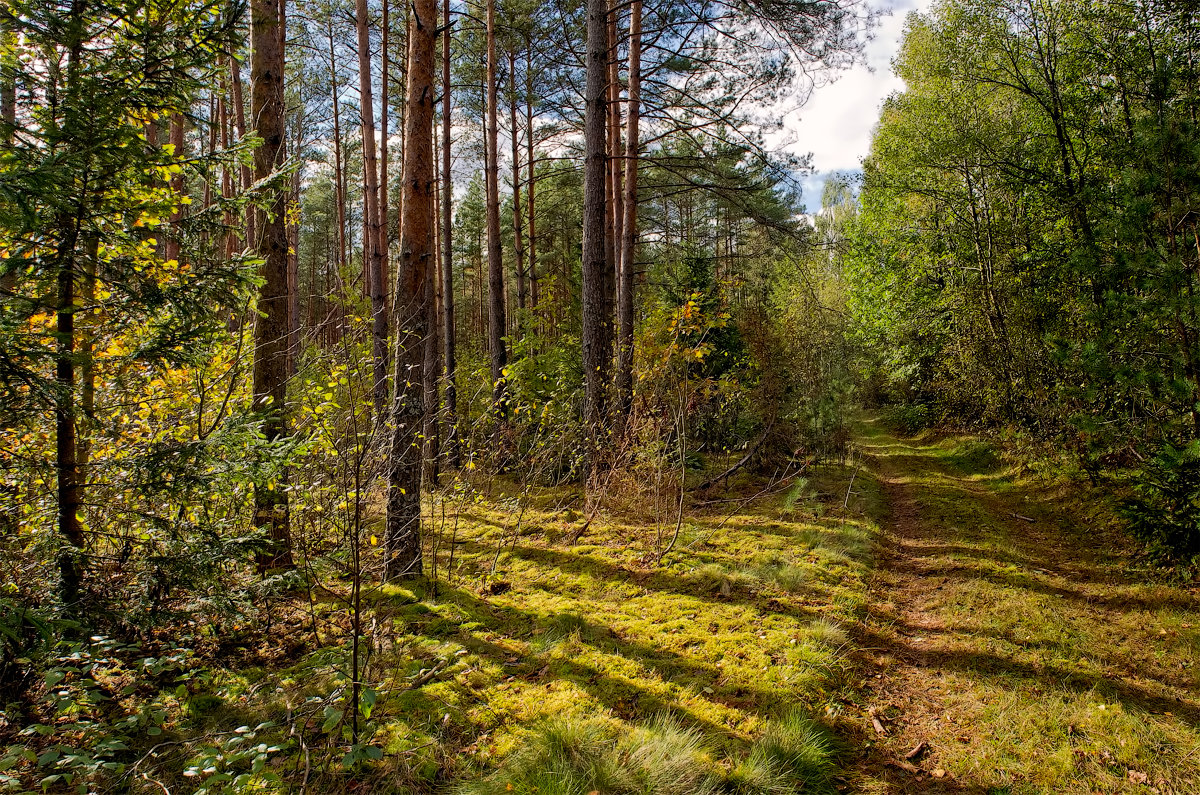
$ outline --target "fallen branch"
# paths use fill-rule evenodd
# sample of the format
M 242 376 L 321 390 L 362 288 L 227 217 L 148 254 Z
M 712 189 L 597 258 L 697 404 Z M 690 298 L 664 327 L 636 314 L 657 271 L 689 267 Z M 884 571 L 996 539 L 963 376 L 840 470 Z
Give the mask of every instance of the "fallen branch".
M 449 665 L 449 660 L 441 660 L 432 668 L 421 673 L 407 686 L 406 690 L 414 690 L 419 688 L 426 684 L 430 681 Z
M 1016 513 L 1010 512 L 1010 516 L 1030 523 L 1034 523 L 1037 521 L 1033 518 L 1022 515 Z
M 905 755 L 905 759 L 909 761 L 913 761 L 923 754 L 929 747 L 927 742 L 921 741 L 918 745 L 911 750 Z
M 773 427 L 773 419 L 766 427 L 755 442 L 749 448 L 745 456 L 721 474 L 699 485 L 696 490 L 702 491 L 710 487 L 718 482 L 726 479 L 750 462 L 760 446 L 764 443 Z

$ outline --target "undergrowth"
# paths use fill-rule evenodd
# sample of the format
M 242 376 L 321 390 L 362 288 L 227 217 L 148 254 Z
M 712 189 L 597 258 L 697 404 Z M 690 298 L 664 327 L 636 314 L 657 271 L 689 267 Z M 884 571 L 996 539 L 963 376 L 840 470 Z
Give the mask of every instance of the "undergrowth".
M 47 726 L 70 719 L 80 726 L 79 743 L 89 743 L 85 721 L 129 712 L 138 716 L 126 732 L 88 750 L 62 743 L 29 756 L 26 735 L 15 735 L 0 759 L 0 784 L 12 789 L 51 775 L 44 789 L 77 788 L 92 777 L 114 779 L 135 791 L 330 791 L 606 793 L 729 793 L 779 795 L 825 791 L 836 768 L 828 734 L 803 714 L 825 715 L 850 687 L 846 628 L 864 614 L 873 525 L 863 517 L 863 502 L 879 500 L 873 483 L 861 479 L 849 507 L 843 504 L 852 469 L 828 464 L 808 471 L 802 494 L 787 496 L 788 480 L 770 484 L 744 473 L 734 476 L 718 500 L 690 499 L 672 552 L 663 554 L 675 524 L 617 496 L 599 511 L 566 488 L 519 486 L 496 476 L 438 494 L 428 504 L 427 579 L 404 586 L 371 584 L 363 592 L 363 633 L 356 647 L 345 602 L 330 590 L 314 590 L 311 600 L 281 593 L 267 604 L 259 626 L 230 625 L 204 655 L 165 669 L 135 693 L 123 690 L 135 669 L 175 657 L 81 645 L 87 656 L 38 686 L 48 707 L 25 720 Z M 333 569 L 320 575 L 335 589 L 343 576 Z M 134 714 L 134 702 L 153 708 Z

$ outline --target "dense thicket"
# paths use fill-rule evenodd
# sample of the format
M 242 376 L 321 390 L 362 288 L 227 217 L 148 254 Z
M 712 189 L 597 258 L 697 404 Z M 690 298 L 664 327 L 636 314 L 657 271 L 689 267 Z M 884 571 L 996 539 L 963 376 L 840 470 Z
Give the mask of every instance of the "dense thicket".
M 1196 289 L 1200 250 L 1198 231 L 1200 108 L 1200 33 L 1192 6 L 1172 0 L 1077 2 L 1070 0 L 948 0 L 926 15 L 910 17 L 896 68 L 908 88 L 886 104 L 868 161 L 854 240 L 857 314 L 878 350 L 884 388 L 963 420 L 1017 423 L 1076 452 L 1093 473 L 1106 464 L 1132 464 L 1194 442 L 1200 432 L 1200 327 Z M 1174 551 L 1190 554 L 1200 550 L 1190 542 Z

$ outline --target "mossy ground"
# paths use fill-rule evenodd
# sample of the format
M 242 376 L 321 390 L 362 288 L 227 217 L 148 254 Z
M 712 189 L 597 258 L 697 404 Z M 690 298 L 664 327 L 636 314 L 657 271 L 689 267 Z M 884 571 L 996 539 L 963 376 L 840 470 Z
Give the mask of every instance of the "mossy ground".
M 376 694 L 364 740 L 373 750 L 348 760 L 348 624 L 345 579 L 327 570 L 325 596 L 305 605 L 281 596 L 262 635 L 221 639 L 235 658 L 160 701 L 171 716 L 157 757 L 138 768 L 172 791 L 188 791 L 223 771 L 252 771 L 247 732 L 280 746 L 264 768 L 281 779 L 263 791 L 441 793 L 548 792 L 540 761 L 577 777 L 552 776 L 558 791 L 588 795 L 603 770 L 615 792 L 811 793 L 837 790 L 867 793 L 1192 793 L 1200 791 L 1200 620 L 1195 592 L 1129 568 L 1132 549 L 1113 522 L 1110 500 L 1069 480 L 1029 474 L 984 441 L 964 436 L 899 436 L 877 421 L 860 426 L 861 465 L 825 465 L 773 487 L 744 473 L 708 493 L 689 495 L 673 550 L 662 554 L 677 526 L 672 500 L 653 499 L 626 483 L 593 512 L 572 489 L 529 489 L 500 477 L 441 492 L 428 504 L 426 579 L 406 587 L 369 585 L 363 595 L 362 684 Z M 673 788 L 649 774 L 671 755 Z M 841 737 L 832 752 L 813 715 Z M 826 762 L 833 752 L 845 773 L 831 780 Z M 813 762 L 808 778 L 789 774 Z
M 444 752 L 447 736 L 468 740 L 450 769 L 439 770 L 438 778 L 472 777 L 485 773 L 520 745 L 523 730 L 548 716 L 608 717 L 633 724 L 667 714 L 700 732 L 731 768 L 769 719 L 797 706 L 822 715 L 844 683 L 848 642 L 843 628 L 862 618 L 873 528 L 860 514 L 835 515 L 825 508 L 840 505 L 850 472 L 843 467 L 824 467 L 810 481 L 810 496 L 788 510 L 779 492 L 744 504 L 690 505 L 675 549 L 659 562 L 658 555 L 674 517 L 649 518 L 633 510 L 587 518 L 571 510 L 554 511 L 555 494 L 538 495 L 524 511 L 520 529 L 501 499 L 478 501 L 459 518 L 454 565 L 434 594 L 427 588 L 420 603 L 408 604 L 400 592 L 392 609 L 380 608 L 394 622 L 396 647 L 412 660 L 395 678 L 400 683 L 434 660 L 453 661 L 432 683 L 388 698 L 387 712 L 398 717 L 385 725 L 388 752 L 427 744 Z M 577 543 L 568 543 L 586 522 L 588 527 Z M 745 481 L 740 491 L 753 493 L 756 484 Z
M 427 511 L 426 579 L 402 587 L 369 585 L 363 594 L 367 659 L 363 682 L 379 694 L 369 719 L 376 729 L 369 741 L 384 753 L 345 768 L 333 762 L 306 768 L 305 747 L 314 759 L 338 760 L 349 746 L 345 722 L 330 718 L 329 705 L 345 709 L 348 628 L 345 602 L 329 597 L 310 606 L 294 605 L 293 634 L 311 622 L 325 649 L 282 669 L 229 671 L 212 687 L 220 701 L 202 720 L 211 732 L 268 718 L 306 740 L 272 762 L 291 784 L 304 779 L 308 791 L 449 792 L 493 774 L 506 760 L 524 758 L 548 719 L 573 722 L 577 732 L 617 736 L 650 731 L 663 719 L 697 736 L 709 768 L 700 778 L 716 791 L 753 793 L 753 784 L 774 761 L 767 740 L 797 714 L 827 719 L 847 694 L 851 626 L 864 617 L 875 527 L 866 517 L 865 504 L 880 498 L 871 482 L 859 480 L 845 508 L 852 467 L 832 463 L 808 469 L 804 478 L 773 484 L 743 473 L 710 493 L 689 495 L 674 549 L 662 556 L 677 523 L 674 508 L 658 516 L 628 487 L 593 511 L 570 489 L 530 489 L 496 477 L 435 496 Z
M 860 741 L 871 745 L 857 783 L 864 792 L 956 791 L 986 793 L 1200 792 L 1200 611 L 1193 591 L 1153 580 L 1151 571 L 1130 572 L 1132 548 L 1113 524 L 1106 496 L 1063 480 L 1029 477 L 979 440 L 928 433 L 903 439 L 876 422 L 862 425 L 862 442 L 890 507 L 876 517 L 887 530 L 869 616 L 854 636 L 864 649 L 858 724 Z M 923 773 L 903 769 L 904 755 L 924 741 L 926 748 L 915 760 Z M 878 737 L 864 713 L 871 708 L 881 718 L 886 734 Z

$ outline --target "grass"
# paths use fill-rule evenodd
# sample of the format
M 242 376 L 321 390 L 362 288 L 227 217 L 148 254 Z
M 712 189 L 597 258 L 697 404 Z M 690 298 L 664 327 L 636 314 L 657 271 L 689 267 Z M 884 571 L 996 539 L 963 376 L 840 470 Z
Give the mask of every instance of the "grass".
M 341 766 L 335 761 L 355 748 L 350 733 L 348 625 L 345 604 L 331 599 L 287 607 L 286 633 L 319 635 L 324 648 L 281 667 L 229 666 L 180 709 L 177 738 L 200 726 L 219 745 L 242 727 L 271 723 L 260 732 L 288 745 L 266 767 L 292 789 L 305 782 L 310 793 L 359 789 L 413 793 L 722 793 L 776 795 L 829 792 L 836 751 L 827 731 L 803 715 L 825 715 L 850 687 L 847 630 L 864 615 L 873 525 L 860 511 L 841 508 L 851 470 L 831 465 L 809 473 L 801 496 L 775 492 L 750 500 L 764 485 L 744 473 L 732 478 L 724 501 L 690 502 L 675 550 L 660 562 L 660 552 L 674 526 L 674 516 L 658 521 L 627 494 L 593 517 L 565 490 L 530 489 L 521 507 L 513 507 L 517 485 L 498 479 L 476 483 L 468 498 L 430 504 L 427 564 L 437 559 L 437 578 L 400 587 L 372 585 L 364 594 L 366 621 L 361 653 L 369 660 L 361 684 L 375 702 L 360 722 L 359 748 L 378 748 L 383 759 L 360 754 Z M 181 752 L 155 773 L 170 790 L 195 788 L 206 776 L 179 778 L 178 769 L 205 759 Z M 880 498 L 869 486 L 858 502 Z
M 1032 793 L 1188 793 L 1200 791 L 1200 682 L 1196 674 L 1200 658 L 1200 613 L 1190 592 L 1129 573 L 1130 546 L 1113 522 L 1105 496 L 1063 479 L 1030 476 L 978 439 L 929 433 L 901 439 L 874 423 L 863 428 L 878 473 L 889 480 L 893 511 L 876 518 L 893 526 L 893 556 L 880 580 L 888 601 L 874 609 L 862 633 L 867 644 L 888 650 L 877 659 L 885 680 L 862 695 L 896 707 L 895 735 L 881 740 L 880 758 L 897 757 L 923 740 L 931 749 L 926 768 L 938 767 L 982 792 Z M 889 792 L 884 772 L 874 771 L 862 785 L 865 792 Z

